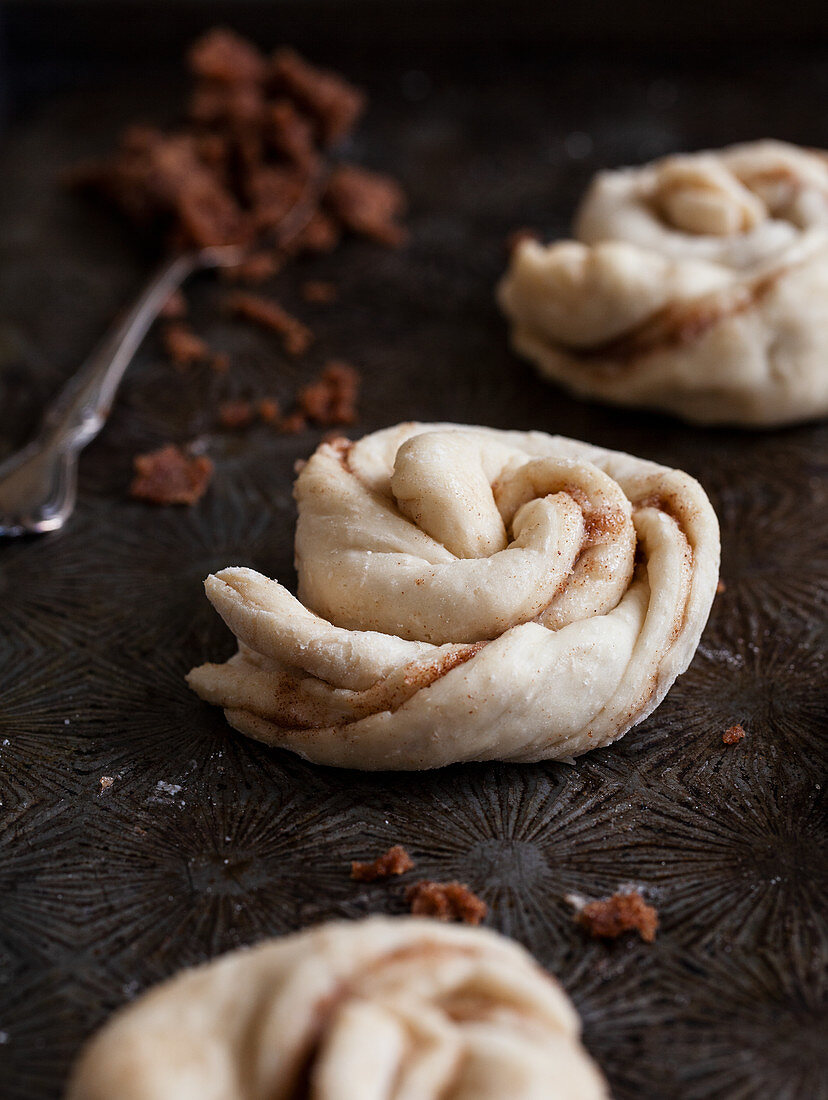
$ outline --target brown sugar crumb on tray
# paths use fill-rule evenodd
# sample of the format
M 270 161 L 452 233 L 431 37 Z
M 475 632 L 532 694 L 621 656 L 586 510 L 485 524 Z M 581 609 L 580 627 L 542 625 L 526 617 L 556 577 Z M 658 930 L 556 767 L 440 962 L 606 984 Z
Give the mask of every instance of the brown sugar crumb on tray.
M 366 862 L 352 861 L 350 875 L 352 880 L 366 883 L 402 874 L 414 868 L 414 862 L 402 845 L 394 845 L 389 850 L 372 861 Z
M 327 304 L 336 300 L 338 296 L 338 290 L 336 284 L 328 281 L 320 280 L 306 280 L 299 289 L 304 300 L 309 303 L 320 304 Z
M 307 420 L 301 412 L 295 411 L 282 418 L 278 423 L 278 430 L 284 434 L 292 435 L 302 433 L 307 427 Z
M 294 356 L 303 354 L 311 344 L 314 336 L 310 330 L 275 301 L 256 295 L 243 292 L 234 292 L 225 298 L 225 307 L 231 315 L 245 319 L 280 336 L 286 351 Z
M 166 320 L 181 320 L 187 315 L 188 309 L 188 305 L 185 296 L 181 290 L 175 290 L 168 298 L 159 311 L 159 318 Z
M 237 265 L 222 269 L 221 276 L 226 280 L 232 282 L 236 281 L 253 285 L 263 283 L 278 274 L 283 265 L 283 260 L 276 251 L 263 251 L 253 253 Z
M 187 63 L 194 82 L 186 105 L 184 125 L 168 133 L 148 126 L 131 126 L 124 134 L 114 155 L 78 167 L 68 174 L 68 183 L 86 188 L 114 205 L 143 232 L 154 232 L 173 250 L 228 244 L 248 246 L 272 254 L 252 257 L 227 276 L 257 283 L 271 276 L 287 254 L 329 250 L 337 245 L 342 227 L 394 246 L 402 242 L 403 232 L 393 221 L 405 204 L 396 182 L 352 166 L 331 163 L 327 150 L 349 134 L 366 104 L 364 94 L 336 74 L 313 66 L 289 48 L 277 50 L 270 58 L 232 31 L 217 28 L 207 32 L 190 49 Z
M 256 417 L 257 409 L 253 402 L 244 400 L 223 402 L 219 407 L 219 423 L 222 427 L 230 429 L 241 429 L 250 426 Z
M 567 899 L 577 907 L 576 922 L 595 938 L 616 938 L 629 931 L 636 931 L 644 942 L 650 943 L 654 942 L 659 924 L 658 914 L 656 908 L 648 904 L 637 890 L 623 893 L 618 893 L 606 898 L 580 903 L 571 898 Z
M 359 388 L 359 373 L 347 363 L 331 360 L 324 368 L 318 380 L 302 388 L 297 398 L 299 409 L 304 417 L 316 424 L 322 426 L 348 425 L 354 423 L 357 417 L 356 404 Z
M 737 724 L 728 728 L 722 735 L 722 742 L 726 745 L 735 745 L 745 738 L 746 732 L 742 725 Z
M 223 402 L 218 406 L 218 423 L 221 428 L 232 430 L 240 430 L 249 427 L 256 421 L 267 425 L 278 424 L 280 420 L 281 412 L 279 404 L 275 399 L 266 397 L 256 401 L 247 399 L 231 400 Z
M 204 495 L 212 477 L 214 468 L 210 459 L 203 455 L 190 455 L 173 443 L 155 451 L 136 456 L 134 460 L 135 476 L 129 490 L 133 498 L 159 505 L 194 504 Z
M 272 398 L 262 398 L 258 404 L 258 416 L 262 423 L 269 424 L 274 424 L 278 422 L 281 414 L 281 410 L 277 401 Z
M 488 909 L 486 903 L 476 895 L 464 884 L 455 881 L 445 883 L 423 880 L 409 887 L 405 894 L 405 900 L 409 904 L 411 915 L 431 917 L 443 921 L 460 921 L 473 925 L 480 924 L 486 916 Z
M 342 164 L 331 173 L 325 195 L 325 204 L 345 227 L 358 234 L 365 236 L 390 247 L 400 247 L 407 238 L 406 232 L 395 220 L 405 212 L 406 203 L 405 195 L 397 183 L 390 178 L 352 165 Z
M 197 364 L 210 362 L 212 358 L 211 350 L 205 341 L 200 337 L 187 325 L 179 320 L 164 325 L 161 331 L 161 341 L 167 356 L 176 367 L 184 369 Z

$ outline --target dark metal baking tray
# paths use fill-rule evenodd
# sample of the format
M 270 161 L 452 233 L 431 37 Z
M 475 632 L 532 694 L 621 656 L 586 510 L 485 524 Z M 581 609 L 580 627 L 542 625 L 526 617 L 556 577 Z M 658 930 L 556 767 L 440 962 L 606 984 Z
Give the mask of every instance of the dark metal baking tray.
M 348 861 L 403 843 L 424 877 L 464 880 L 490 904 L 490 924 L 521 941 L 565 983 L 584 1018 L 585 1039 L 620 1098 L 795 1098 L 820 1096 L 825 1014 L 824 788 L 827 429 L 815 425 L 768 433 L 693 429 L 674 420 L 574 402 L 512 356 L 492 295 L 510 229 L 528 224 L 551 236 L 565 232 L 575 200 L 595 168 L 767 134 L 828 147 L 826 59 L 773 54 L 674 66 L 658 59 L 508 53 L 491 63 L 472 51 L 448 56 L 421 46 L 417 58 L 369 51 L 339 65 L 371 90 L 374 101 L 352 149 L 363 162 L 397 173 L 411 194 L 411 245 L 396 253 L 356 240 L 281 277 L 276 290 L 319 334 L 314 350 L 299 362 L 285 359 L 275 341 L 221 318 L 219 282 L 204 277 L 193 288 L 195 324 L 234 360 L 228 377 L 175 373 L 150 338 L 132 369 L 107 429 L 83 457 L 79 509 L 64 534 L 0 545 L 0 1090 L 7 1100 L 56 1098 L 79 1043 L 117 1006 L 174 970 L 236 946 L 329 918 L 404 911 L 400 886 L 350 882 Z M 722 520 L 724 582 L 694 662 L 655 715 L 616 746 L 565 765 L 455 767 L 425 775 L 370 775 L 319 768 L 244 739 L 186 689 L 183 676 L 193 664 L 229 654 L 232 641 L 201 592 L 204 575 L 226 564 L 245 564 L 292 583 L 293 463 L 313 450 L 321 431 L 285 438 L 263 427 L 240 435 L 212 429 L 218 399 L 256 391 L 286 398 L 332 354 L 357 363 L 364 377 L 359 434 L 410 417 L 559 432 L 684 468 L 702 480 Z M 85 89 L 45 99 L 5 139 L 0 177 L 0 447 L 5 455 L 31 431 L 44 400 L 80 360 L 147 271 L 148 259 L 116 221 L 59 189 L 58 170 L 86 154 L 108 148 L 120 126 L 137 115 L 169 118 L 177 84 L 148 66 L 141 80 L 87 79 Z M 132 456 L 163 442 L 204 437 L 218 471 L 208 496 L 193 509 L 155 509 L 127 499 Z M 592 942 L 575 928 L 564 894 L 604 895 L 624 883 L 639 883 L 659 907 L 662 925 L 656 944 Z M 342 290 L 338 304 L 303 306 L 295 289 L 300 278 L 331 278 Z M 749 731 L 740 746 L 724 747 L 720 733 L 737 721 Z

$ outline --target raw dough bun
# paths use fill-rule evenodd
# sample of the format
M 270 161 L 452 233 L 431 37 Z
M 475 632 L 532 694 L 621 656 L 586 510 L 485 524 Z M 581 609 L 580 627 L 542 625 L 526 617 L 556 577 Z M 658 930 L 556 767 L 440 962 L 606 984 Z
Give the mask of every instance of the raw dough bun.
M 691 660 L 709 612 L 718 577 L 719 543 L 717 519 L 701 487 L 686 474 L 629 456 L 543 433 L 407 423 L 369 435 L 355 444 L 321 444 L 296 480 L 298 597 L 250 568 L 228 568 L 206 580 L 207 595 L 239 641 L 239 652 L 223 665 L 207 664 L 190 672 L 189 683 L 201 697 L 224 708 L 231 725 L 251 736 L 324 764 L 365 769 L 425 769 L 468 760 L 530 761 L 570 757 L 614 741 L 653 710 Z
M 498 293 L 501 306 L 513 323 L 512 343 L 546 375 L 582 396 L 665 410 L 699 423 L 774 426 L 826 415 L 828 404 L 828 154 L 766 140 L 713 152 L 671 157 L 643 167 L 600 173 L 588 191 L 576 221 L 575 240 L 545 246 L 526 240 L 515 251 Z
M 580 1021 L 562 988 L 520 946 L 489 930 L 442 926 L 430 920 L 376 917 L 354 922 L 335 922 L 238 952 L 174 977 L 117 1014 L 85 1050 L 73 1076 L 66 1100 L 418 1100 L 608 1100 L 607 1086 L 580 1043 Z

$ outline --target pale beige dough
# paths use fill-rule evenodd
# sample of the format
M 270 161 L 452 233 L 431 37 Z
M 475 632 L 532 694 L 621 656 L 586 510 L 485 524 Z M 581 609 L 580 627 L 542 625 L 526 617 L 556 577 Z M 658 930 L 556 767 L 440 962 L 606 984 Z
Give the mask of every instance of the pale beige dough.
M 580 1043 L 580 1022 L 566 994 L 523 948 L 488 929 L 445 926 L 422 919 L 373 917 L 359 921 L 330 923 L 228 955 L 172 978 L 118 1013 L 87 1046 L 71 1078 L 67 1100 L 342 1100 L 607 1100 L 609 1094 L 602 1077 Z
M 643 167 L 600 173 L 589 189 L 575 222 L 575 240 L 544 245 L 526 240 L 516 249 L 498 291 L 500 304 L 511 321 L 513 345 L 546 375 L 581 396 L 665 410 L 699 423 L 774 426 L 828 415 L 828 154 L 770 140 L 710 152 L 670 157 Z
M 298 597 L 252 569 L 232 567 L 206 579 L 207 595 L 239 641 L 239 652 L 224 664 L 206 664 L 190 672 L 189 683 L 202 698 L 223 707 L 231 724 L 251 737 L 295 751 L 314 762 L 365 769 L 426 769 L 461 761 L 566 759 L 613 741 L 652 712 L 692 657 L 710 609 L 718 577 L 719 539 L 716 517 L 699 483 L 679 471 L 561 437 L 452 425 L 407 423 L 369 435 L 355 444 L 321 445 L 296 479 Z

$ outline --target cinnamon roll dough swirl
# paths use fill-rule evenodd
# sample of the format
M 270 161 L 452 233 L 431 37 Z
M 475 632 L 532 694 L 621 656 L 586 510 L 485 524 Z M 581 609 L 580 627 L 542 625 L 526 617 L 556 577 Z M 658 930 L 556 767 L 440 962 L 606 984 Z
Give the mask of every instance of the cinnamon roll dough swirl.
M 605 1100 L 609 1095 L 602 1077 L 581 1045 L 579 1020 L 563 989 L 518 945 L 488 930 L 442 926 L 432 921 L 401 917 L 331 923 L 229 955 L 174 977 L 117 1014 L 85 1050 L 72 1077 L 67 1100 L 321 1100 L 575 1100 Z
M 322 444 L 296 479 L 298 599 L 277 583 L 249 569 L 232 567 L 206 579 L 207 595 L 239 641 L 238 653 L 224 664 L 206 664 L 190 672 L 189 683 L 203 699 L 223 707 L 231 724 L 251 737 L 292 750 L 318 763 L 366 769 L 425 769 L 468 760 L 532 761 L 573 756 L 614 741 L 653 710 L 691 659 L 710 609 L 718 577 L 719 541 L 716 517 L 701 487 L 684 473 L 562 437 L 470 427 L 407 423 L 369 435 L 357 443 Z
M 770 140 L 710 152 L 670 157 L 642 167 L 600 173 L 589 189 L 575 222 L 575 239 L 544 246 L 530 240 L 517 247 L 497 294 L 511 323 L 514 348 L 534 362 L 540 372 L 582 396 L 665 410 L 695 422 L 774 426 L 826 415 L 828 405 L 828 154 Z

